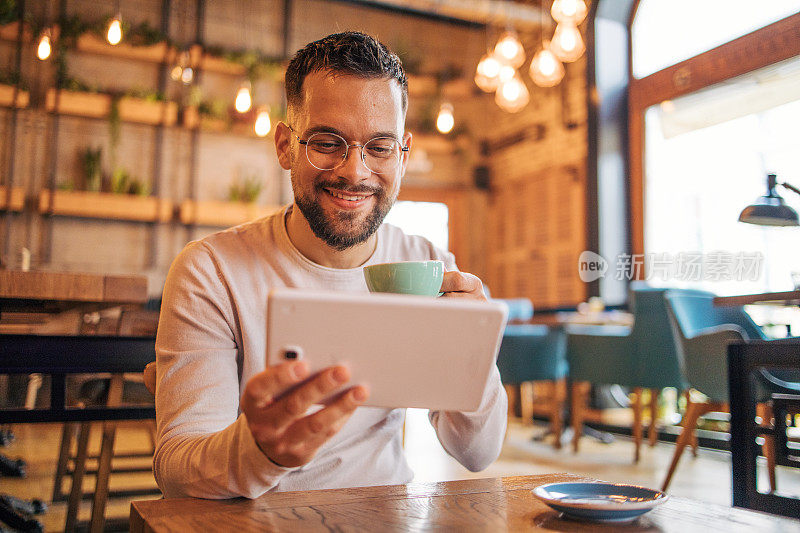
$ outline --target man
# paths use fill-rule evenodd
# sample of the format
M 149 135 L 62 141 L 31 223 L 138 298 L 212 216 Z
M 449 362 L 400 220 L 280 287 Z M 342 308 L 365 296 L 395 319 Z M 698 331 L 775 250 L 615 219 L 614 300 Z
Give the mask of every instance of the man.
M 483 298 L 482 285 L 477 277 L 457 272 L 452 254 L 436 249 L 430 242 L 381 223 L 397 197 L 412 138 L 404 129 L 408 85 L 398 58 L 377 40 L 360 33 L 348 32 L 329 36 L 310 44 L 296 54 L 286 72 L 287 124 L 278 124 L 274 137 L 280 165 L 290 171 L 295 203 L 275 215 L 218 233 L 189 244 L 172 265 L 166 282 L 156 347 L 158 444 L 154 460 L 154 474 L 165 496 L 191 496 L 209 498 L 256 497 L 270 490 L 295 490 L 405 483 L 414 477 L 403 456 L 401 439 L 403 411 L 360 407 L 370 392 L 356 383 L 335 399 L 326 397 L 350 379 L 347 367 L 331 367 L 311 377 L 305 361 L 293 361 L 265 369 L 266 300 L 271 287 L 286 286 L 342 291 L 367 291 L 361 267 L 368 264 L 407 260 L 443 259 L 447 268 L 442 287 L 445 297 Z M 445 450 L 471 470 L 483 469 L 498 456 L 504 433 L 507 402 L 496 368 L 476 413 L 434 412 L 429 417 Z M 358 343 L 359 324 L 353 323 L 350 335 Z M 308 411 L 326 399 L 324 408 Z

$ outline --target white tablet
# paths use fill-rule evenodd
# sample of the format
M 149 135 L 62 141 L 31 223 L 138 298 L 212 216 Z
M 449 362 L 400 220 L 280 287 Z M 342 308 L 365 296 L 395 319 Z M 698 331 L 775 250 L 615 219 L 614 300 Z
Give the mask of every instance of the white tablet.
M 267 365 L 274 365 L 289 359 L 305 359 L 313 372 L 337 364 L 345 364 L 351 371 L 351 386 L 364 383 L 371 391 L 366 405 L 390 408 L 412 407 L 438 410 L 477 411 L 499 348 L 507 311 L 503 304 L 459 299 L 389 294 L 323 292 L 295 289 L 276 289 L 269 293 L 267 319 Z

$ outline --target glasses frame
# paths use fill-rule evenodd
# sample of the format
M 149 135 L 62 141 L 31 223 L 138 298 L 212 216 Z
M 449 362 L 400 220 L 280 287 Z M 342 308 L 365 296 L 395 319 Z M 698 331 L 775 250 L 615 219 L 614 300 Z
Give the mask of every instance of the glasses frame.
M 315 168 L 324 171 L 333 170 L 339 167 L 346 161 L 351 147 L 356 147 L 361 149 L 361 162 L 370 172 L 381 175 L 387 174 L 390 172 L 377 172 L 369 167 L 365 160 L 364 146 L 377 139 L 390 139 L 400 144 L 400 152 L 409 152 L 409 147 L 404 145 L 398 140 L 392 137 L 387 137 L 383 136 L 373 138 L 362 144 L 357 142 L 348 143 L 346 139 L 336 133 L 328 132 L 317 132 L 313 134 L 306 140 L 301 139 L 291 125 L 287 124 L 286 125 L 301 145 L 305 146 L 306 160 Z M 308 142 L 315 134 L 320 134 L 333 135 L 343 140 L 345 147 L 345 151 L 341 162 L 332 168 L 320 168 L 313 163 L 308 153 Z M 397 163 L 392 170 L 396 170 L 400 162 L 400 158 L 398 158 Z

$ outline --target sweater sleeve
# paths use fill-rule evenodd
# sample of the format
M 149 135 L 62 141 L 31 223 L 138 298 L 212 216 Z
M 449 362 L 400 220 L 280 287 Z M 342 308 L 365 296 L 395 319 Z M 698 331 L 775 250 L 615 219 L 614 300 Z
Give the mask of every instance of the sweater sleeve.
M 273 488 L 285 474 L 292 470 L 275 465 L 261 451 L 248 428 L 244 415 L 239 413 L 240 393 L 236 320 L 228 292 L 210 251 L 204 244 L 192 243 L 180 254 L 171 267 L 165 285 L 156 344 L 157 368 L 156 411 L 158 438 L 154 460 L 154 476 L 165 497 L 231 498 L 240 496 L 254 498 Z
M 507 422 L 507 396 L 501 381 L 499 371 L 495 365 L 490 373 L 479 408 L 475 412 L 433 411 L 429 412 L 429 419 L 437 434 L 438 439 L 447 452 L 469 470 L 475 472 L 485 469 L 498 457 L 504 440 Z M 432 257 L 445 261 L 446 271 L 458 270 L 453 253 L 436 250 Z
M 498 368 L 494 366 L 487 383 L 480 405 L 475 412 L 433 411 L 429 412 L 429 419 L 437 434 L 438 439 L 446 451 L 470 471 L 475 472 L 485 469 L 499 456 L 505 435 L 507 420 L 507 396 L 501 383 Z

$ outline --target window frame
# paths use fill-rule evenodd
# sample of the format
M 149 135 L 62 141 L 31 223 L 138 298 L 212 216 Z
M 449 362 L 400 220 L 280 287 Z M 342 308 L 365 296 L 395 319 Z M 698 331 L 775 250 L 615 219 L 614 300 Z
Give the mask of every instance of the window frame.
M 646 110 L 653 105 L 688 94 L 788 59 L 800 56 L 800 13 L 792 15 L 698 55 L 639 79 L 633 77 L 632 56 L 632 25 L 640 2 L 635 1 L 628 23 L 629 46 L 628 54 L 628 149 L 631 247 L 633 254 L 644 254 L 644 190 L 646 178 L 644 174 L 645 136 L 644 119 Z

